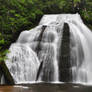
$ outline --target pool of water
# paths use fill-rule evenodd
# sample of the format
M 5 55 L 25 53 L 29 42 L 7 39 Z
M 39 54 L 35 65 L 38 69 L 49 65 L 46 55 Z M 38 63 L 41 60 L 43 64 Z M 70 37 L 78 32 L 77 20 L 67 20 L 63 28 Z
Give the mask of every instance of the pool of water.
M 53 84 L 45 83 L 42 83 L 38 84 L 28 84 L 24 85 L 26 84 L 22 85 L 24 84 L 20 85 L 16 85 L 12 86 L 3 85 L 3 87 L 1 84 L 0 88 L 0 92 L 92 92 L 92 86 L 88 86 L 77 84 Z

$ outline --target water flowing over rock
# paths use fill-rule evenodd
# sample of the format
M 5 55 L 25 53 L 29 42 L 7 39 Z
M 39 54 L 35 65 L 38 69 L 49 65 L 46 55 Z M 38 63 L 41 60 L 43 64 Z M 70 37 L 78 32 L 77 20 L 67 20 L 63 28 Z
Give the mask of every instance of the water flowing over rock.
M 23 31 L 20 35 L 17 41 L 10 46 L 10 53 L 6 56 L 10 59 L 6 60 L 6 64 L 10 72 L 14 79 L 15 83 L 27 83 L 40 81 L 49 82 L 68 82 L 79 83 L 92 84 L 92 38 L 92 33 L 83 22 L 79 14 L 59 14 L 55 15 L 44 15 L 41 20 L 38 26 L 28 31 Z
M 4 61 L 3 61 L 1 62 L 0 63 L 0 84 L 5 84 L 14 85 L 15 84 L 13 78 L 6 65 Z
M 63 32 L 61 44 L 59 52 L 60 52 L 58 56 L 59 66 L 58 64 L 59 68 L 59 80 L 64 82 L 68 82 L 72 81 L 72 73 L 71 68 L 70 55 L 70 32 L 69 27 L 67 23 L 64 23 Z M 62 61 L 63 61 L 63 62 L 62 63 Z M 67 76 L 69 77 L 66 77 Z

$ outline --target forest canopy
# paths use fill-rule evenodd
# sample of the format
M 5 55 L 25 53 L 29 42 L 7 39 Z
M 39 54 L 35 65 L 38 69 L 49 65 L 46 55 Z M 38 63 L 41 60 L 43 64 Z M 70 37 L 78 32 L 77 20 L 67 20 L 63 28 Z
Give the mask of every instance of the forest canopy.
M 92 29 L 92 1 L 90 0 L 0 0 L 0 61 L 3 61 L 5 59 L 5 55 L 8 51 L 7 50 L 9 47 L 11 43 L 15 42 L 19 35 L 21 31 L 26 30 L 28 30 L 36 26 L 38 23 L 41 17 L 45 14 L 53 14 L 70 13 L 79 13 L 81 16 L 85 24 L 91 29 Z

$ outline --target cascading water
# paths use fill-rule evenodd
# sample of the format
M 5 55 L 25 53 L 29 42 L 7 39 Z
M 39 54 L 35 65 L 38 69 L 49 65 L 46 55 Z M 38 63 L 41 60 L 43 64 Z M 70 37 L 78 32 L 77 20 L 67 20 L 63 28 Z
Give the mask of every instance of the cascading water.
M 72 73 L 72 82 L 77 83 L 92 83 L 92 66 L 91 68 L 92 62 L 91 63 L 92 57 L 92 33 L 83 23 L 79 15 L 77 14 L 60 14 L 56 15 L 44 15 L 41 21 L 38 26 L 33 29 L 29 31 L 23 31 L 20 35 L 16 43 L 12 44 L 10 47 L 10 53 L 6 56 L 10 59 L 6 60 L 6 64 L 9 70 L 15 81 L 15 83 L 22 83 L 35 81 L 56 82 L 60 82 L 60 78 L 62 79 L 63 72 L 61 73 L 62 75 L 59 75 L 59 66 L 58 64 L 60 63 L 59 56 L 61 56 L 60 51 L 60 49 L 62 45 L 63 31 L 64 23 L 67 23 L 69 27 L 70 37 L 70 69 Z M 66 78 L 68 77 L 70 76 L 66 76 Z M 65 62 L 63 61 L 62 61 L 60 62 Z
M 5 79 L 3 74 L 1 78 L 0 84 L 5 84 Z
M 15 81 L 15 83 L 24 82 L 35 81 L 36 76 L 38 67 L 39 67 L 39 61 L 36 55 L 32 49 L 27 45 L 26 44 L 24 45 L 25 44 L 15 43 L 17 44 L 12 44 L 10 48 L 10 56 L 8 53 L 8 56 L 10 60 L 10 62 L 6 61 L 8 62 L 6 62 L 10 72 L 13 77 Z M 13 49 L 13 53 L 12 51 Z

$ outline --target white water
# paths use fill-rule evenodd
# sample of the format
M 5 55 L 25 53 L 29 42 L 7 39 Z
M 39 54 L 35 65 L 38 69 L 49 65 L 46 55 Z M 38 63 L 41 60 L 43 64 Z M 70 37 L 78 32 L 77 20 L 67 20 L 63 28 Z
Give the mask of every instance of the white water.
M 9 60 L 6 61 L 6 63 L 8 67 L 10 72 L 14 79 L 16 83 L 22 83 L 35 81 L 37 76 L 37 73 L 39 69 L 40 64 L 43 62 L 38 78 L 39 81 L 54 82 L 59 82 L 59 77 L 58 62 L 59 49 L 61 48 L 60 45 L 61 45 L 63 28 L 64 23 L 68 23 L 70 30 L 70 45 L 71 57 L 70 61 L 71 63 L 72 79 L 73 77 L 72 82 L 77 83 L 79 83 L 92 84 L 92 32 L 85 26 L 80 17 L 80 15 L 76 14 L 61 14 L 57 15 L 44 15 L 38 26 L 31 30 L 27 31 L 23 31 L 20 35 L 16 43 L 12 44 L 9 50 L 10 50 L 10 53 L 8 55 Z M 43 31 L 43 26 L 47 26 L 46 27 Z M 42 32 L 42 37 L 41 35 Z
M 37 73 L 38 68 L 40 63 L 34 51 L 26 44 L 25 44 L 15 43 L 17 44 L 12 44 L 10 48 L 10 53 L 8 55 L 9 60 L 7 62 L 6 60 L 7 67 L 8 65 L 9 70 L 15 81 L 15 83 L 23 82 L 24 84 L 24 82 L 35 81 L 35 80 Z
M 3 85 L 1 84 L 5 84 L 5 79 L 4 75 L 2 75 L 0 84 Z

